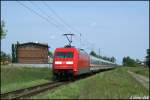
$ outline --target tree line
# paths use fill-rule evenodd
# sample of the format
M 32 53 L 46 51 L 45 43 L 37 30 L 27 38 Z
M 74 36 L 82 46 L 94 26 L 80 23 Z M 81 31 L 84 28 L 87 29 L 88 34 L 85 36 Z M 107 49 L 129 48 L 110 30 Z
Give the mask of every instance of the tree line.
M 150 66 L 149 63 L 150 49 L 147 49 L 147 54 L 144 61 L 139 61 L 141 60 L 137 59 L 136 60 L 131 58 L 128 56 L 123 58 L 122 63 L 123 66 L 133 67 L 142 66 L 149 67 Z
M 1 51 L 0 50 L 1 54 L 0 60 L 1 64 L 8 64 L 6 63 L 11 62 L 11 55 L 9 54 L 4 53 L 6 52 Z M 7 31 L 5 28 L 5 25 L 4 21 L 1 21 L 0 35 L 0 40 L 4 39 L 6 35 Z
M 110 57 L 102 56 L 95 53 L 97 52 L 91 51 L 90 54 L 91 55 L 96 57 L 99 58 L 109 61 L 115 63 L 116 62 L 116 58 L 114 57 Z
M 140 65 L 140 61 L 139 60 L 135 60 L 131 58 L 128 56 L 126 57 L 124 57 L 122 61 L 122 65 L 125 66 L 131 67 L 135 67 Z

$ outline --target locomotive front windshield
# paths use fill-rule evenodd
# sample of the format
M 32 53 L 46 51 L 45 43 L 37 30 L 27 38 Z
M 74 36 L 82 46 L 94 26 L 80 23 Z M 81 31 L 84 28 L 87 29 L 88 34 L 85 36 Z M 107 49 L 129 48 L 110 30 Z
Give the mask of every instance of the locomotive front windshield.
M 73 52 L 57 52 L 56 54 L 56 58 L 73 58 Z

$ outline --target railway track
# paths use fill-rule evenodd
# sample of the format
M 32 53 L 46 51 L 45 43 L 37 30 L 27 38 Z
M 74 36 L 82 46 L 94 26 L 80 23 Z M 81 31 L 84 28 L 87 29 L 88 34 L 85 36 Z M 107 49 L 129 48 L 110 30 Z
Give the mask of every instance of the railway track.
M 47 90 L 50 90 L 62 85 L 68 84 L 70 82 L 49 82 L 47 83 L 46 83 L 39 85 L 31 87 L 26 88 L 13 91 L 5 93 L 2 93 L 1 95 L 1 99 L 18 99 L 23 97 L 27 97 L 28 95 L 28 97 L 39 93 Z
M 56 81 L 54 82 L 50 82 L 34 86 L 26 88 L 13 91 L 5 93 L 1 93 L 1 99 L 18 99 L 20 98 L 32 96 L 45 91 L 53 89 L 62 85 L 68 84 L 69 83 L 74 81 L 64 81 L 62 82 Z M 77 80 L 84 79 L 90 76 L 96 75 L 95 74 L 106 70 L 100 70 L 102 71 L 98 71 L 91 74 L 90 72 L 90 74 L 86 74 L 82 75 L 75 80 Z

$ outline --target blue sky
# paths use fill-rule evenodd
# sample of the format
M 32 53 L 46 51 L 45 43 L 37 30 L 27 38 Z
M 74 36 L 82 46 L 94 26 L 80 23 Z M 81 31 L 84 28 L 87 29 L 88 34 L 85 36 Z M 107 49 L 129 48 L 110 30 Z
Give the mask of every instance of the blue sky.
M 51 48 L 49 50 L 54 52 L 55 48 L 64 46 L 67 42 L 66 38 L 61 35 L 67 33 L 74 33 L 75 35 L 73 38 L 74 42 L 73 43 L 75 46 L 84 48 L 88 52 L 93 49 L 98 53 L 98 49 L 100 48 L 101 54 L 103 56 L 115 56 L 117 59 L 117 63 L 121 64 L 123 56 L 129 56 L 135 59 L 137 58 L 141 60 L 146 56 L 146 49 L 149 48 L 149 2 L 147 1 L 98 1 L 46 1 L 46 3 L 67 23 L 72 27 L 79 31 L 82 35 L 81 40 L 81 46 L 80 43 L 80 37 L 79 33 L 78 33 L 64 25 L 41 1 L 32 1 L 36 6 L 31 3 L 27 1 L 20 1 L 24 4 L 40 14 L 41 15 L 49 19 L 49 23 L 15 1 L 1 1 L 1 19 L 5 21 L 6 25 L 6 29 L 8 30 L 6 38 L 1 41 L 1 50 L 11 54 L 11 44 L 19 41 L 20 43 L 32 41 L 34 42 L 37 41 L 43 43 L 48 43 Z M 37 6 L 41 8 L 45 12 L 46 12 L 49 17 L 41 13 Z M 54 26 L 57 25 L 58 27 Z

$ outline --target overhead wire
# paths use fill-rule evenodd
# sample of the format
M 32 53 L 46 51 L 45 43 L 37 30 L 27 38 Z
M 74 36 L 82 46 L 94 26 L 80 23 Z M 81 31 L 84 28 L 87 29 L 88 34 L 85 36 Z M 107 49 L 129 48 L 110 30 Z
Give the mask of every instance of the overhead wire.
M 81 39 L 81 35 L 83 39 L 84 38 L 84 41 L 86 43 L 87 43 L 87 46 L 86 49 L 90 50 L 88 49 L 92 50 L 90 51 L 94 50 L 94 44 L 90 42 L 85 38 L 84 37 L 83 35 L 82 33 L 77 30 L 67 23 L 66 23 L 64 19 L 60 16 L 59 15 L 54 9 L 45 2 L 42 1 L 45 6 L 60 20 L 67 28 L 68 26 L 68 29 L 72 30 L 77 33 L 78 33 L 80 40 L 80 47 L 83 46 L 85 46 L 86 44 L 82 43 Z M 48 17 L 45 17 L 41 15 L 37 12 L 24 4 L 19 1 L 17 1 L 18 3 L 29 10 L 33 13 L 37 15 L 43 19 L 50 24 L 53 25 L 60 30 L 65 32 L 65 30 L 63 28 L 61 29 L 58 24 L 60 24 L 57 20 L 50 16 L 39 7 L 32 2 L 30 0 L 30 3 L 38 8 L 41 13 L 47 16 Z M 50 18 L 56 21 L 54 22 L 56 23 L 51 22 L 48 18 Z
M 59 19 L 62 23 L 72 30 L 77 33 L 81 33 L 80 32 L 67 23 L 66 22 L 53 8 L 45 2 L 42 1 L 45 6 Z
M 48 17 L 45 17 L 41 15 L 37 12 L 32 9 L 19 1 L 17 1 L 18 3 L 29 10 L 33 13 L 37 15 L 43 19 L 50 24 L 53 25 L 57 28 L 62 31 L 65 31 L 61 29 L 60 29 L 59 25 L 56 24 L 50 21 L 48 18 L 53 18 L 48 15 L 42 10 L 37 6 L 37 7 L 40 11 L 42 13 L 46 15 Z M 53 7 L 48 6 L 48 3 L 47 5 L 44 1 L 43 4 L 56 16 L 57 16 L 58 19 L 65 25 L 72 30 L 77 33 L 80 33 L 77 35 L 80 35 L 80 43 L 81 41 L 80 46 L 82 45 L 83 47 L 82 43 L 81 38 L 81 35 L 83 38 L 83 34 L 77 30 L 75 29 L 63 20 L 63 18 L 62 18 L 56 13 L 54 9 L 51 8 Z M 86 41 L 89 47 L 89 43 L 90 45 L 91 43 L 89 41 L 85 39 L 84 43 Z M 33 4 L 31 5 L 36 5 L 32 3 L 34 2 L 29 2 Z M 88 47 L 87 47 L 88 50 L 90 48 Z
M 60 29 L 58 25 L 54 23 L 53 23 L 48 19 L 45 17 L 41 15 L 37 12 L 32 9 L 19 1 L 16 1 L 17 3 L 26 8 L 33 13 L 37 15 L 41 18 L 45 20 L 45 21 L 59 29 L 59 30 L 63 31 L 65 30 Z
M 66 23 L 64 19 L 60 16 L 59 15 L 52 7 L 45 2 L 43 2 L 44 5 L 57 17 L 62 23 L 75 32 L 78 33 L 80 40 L 80 48 L 82 44 L 83 47 L 81 39 L 81 35 L 83 38 L 83 34 L 77 30 L 67 23 Z M 89 41 L 88 44 L 90 43 L 91 44 Z M 87 41 L 86 39 L 85 41 Z M 88 48 L 88 47 L 87 46 L 87 48 Z
M 56 16 L 57 19 L 58 17 L 59 21 L 60 21 L 67 27 L 71 30 L 75 32 L 76 33 L 80 34 L 80 38 L 79 36 L 80 40 L 80 46 L 79 46 L 81 49 L 81 32 L 77 31 L 77 30 L 67 23 L 66 22 L 53 8 L 45 2 L 42 3 L 52 12 L 52 14 Z
M 47 18 L 53 19 L 50 21 L 55 21 L 53 22 L 57 23 L 57 26 L 59 24 L 60 26 L 60 23 L 54 18 L 48 14 L 37 5 L 34 3 L 32 2 L 34 1 L 29 1 L 32 5 L 39 9 L 39 10 L 43 15 L 47 16 Z M 67 27 L 66 30 L 68 30 Z

